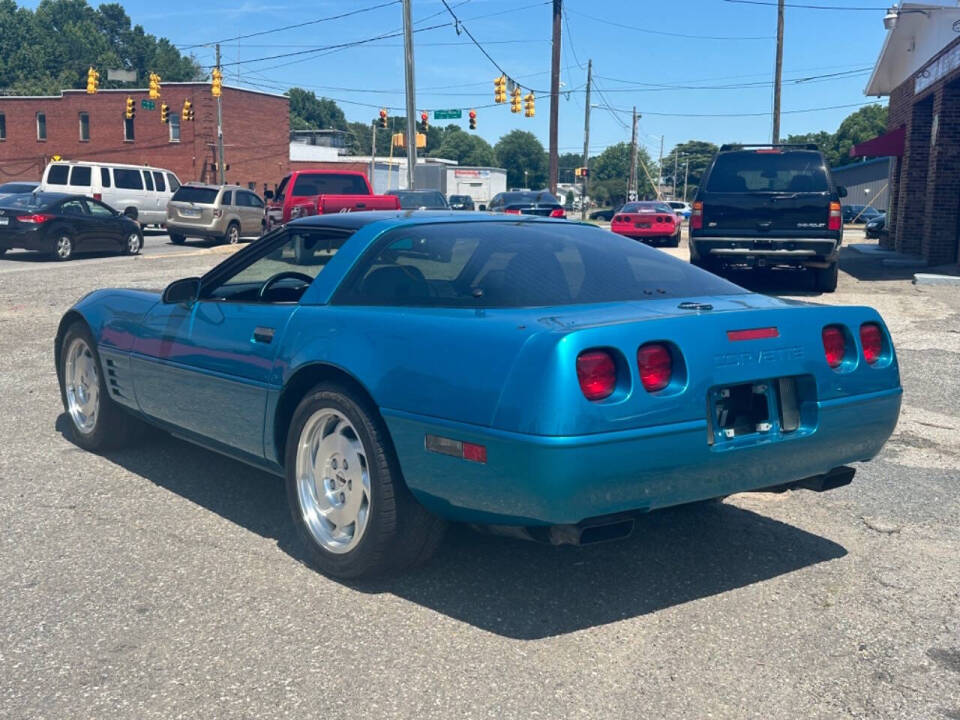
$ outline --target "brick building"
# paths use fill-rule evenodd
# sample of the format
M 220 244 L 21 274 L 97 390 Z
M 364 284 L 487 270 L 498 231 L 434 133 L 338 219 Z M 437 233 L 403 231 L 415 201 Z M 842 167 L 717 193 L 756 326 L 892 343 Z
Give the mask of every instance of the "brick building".
M 101 90 L 93 96 L 82 90 L 66 90 L 59 96 L 33 97 L 0 97 L 0 182 L 39 179 L 47 162 L 54 154 L 68 160 L 92 160 L 151 165 L 172 170 L 182 180 L 216 182 L 216 103 L 206 82 L 189 83 L 164 83 L 154 111 L 143 108 L 142 101 L 148 99 L 148 90 Z M 278 182 L 289 169 L 289 103 L 287 97 L 225 86 L 222 95 L 226 174 L 227 182 L 253 187 L 259 191 Z M 192 102 L 196 119 L 191 122 L 180 119 L 184 100 Z M 124 113 L 127 96 L 137 103 L 133 123 L 125 121 Z M 161 123 L 161 101 L 170 107 L 170 124 Z
M 956 6 L 905 3 L 890 10 L 885 21 L 887 36 L 865 92 L 868 96 L 889 96 L 888 133 L 853 147 L 850 154 L 871 157 L 893 155 L 889 186 L 890 201 L 886 224 L 889 234 L 883 243 L 899 251 L 920 255 L 932 265 L 957 263 L 960 256 L 960 33 L 960 9 Z

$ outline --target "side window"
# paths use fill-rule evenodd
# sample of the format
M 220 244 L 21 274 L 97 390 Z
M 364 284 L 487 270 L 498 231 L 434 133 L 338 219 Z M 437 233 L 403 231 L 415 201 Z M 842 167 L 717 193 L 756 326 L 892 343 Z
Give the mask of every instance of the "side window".
M 203 288 L 202 297 L 206 299 L 239 302 L 297 302 L 310 284 L 349 237 L 348 234 L 306 230 L 287 234 L 280 245 L 272 244 L 263 249 L 262 253 L 230 277 L 217 279 L 212 286 Z M 266 282 L 281 273 L 296 273 L 294 277 L 280 278 L 268 287 L 265 295 L 260 294 Z
M 66 185 L 68 180 L 69 165 L 51 165 L 48 171 L 46 182 L 49 185 Z
M 110 209 L 98 202 L 86 198 L 86 204 L 90 214 L 95 217 L 113 217 L 114 213 Z
M 103 188 L 107 188 L 111 187 L 111 180 L 110 169 L 105 167 L 100 168 L 101 178 L 101 184 Z
M 225 191 L 222 195 L 220 204 L 223 206 L 229 206 L 233 205 L 233 191 Z
M 74 216 L 85 216 L 87 213 L 83 200 L 75 199 L 73 200 L 67 200 L 61 204 L 61 212 L 63 215 Z
M 282 180 L 275 193 L 275 197 L 277 201 L 282 201 L 287 186 L 290 178 L 290 176 L 285 176 Z
M 73 186 L 89 187 L 91 184 L 91 167 L 87 166 L 73 166 L 71 170 L 69 184 Z
M 114 176 L 116 187 L 122 189 L 143 190 L 143 185 L 142 176 L 139 170 L 135 170 L 122 168 L 114 168 Z
M 244 198 L 244 204 L 249 207 L 254 208 L 261 209 L 265 206 L 258 196 L 252 193 L 242 193 L 242 197 Z
M 153 179 L 150 171 L 142 171 L 145 182 L 146 189 L 153 192 L 154 188 Z
M 166 187 L 163 173 L 158 171 L 153 171 L 153 175 L 155 182 L 157 191 L 166 192 Z
M 180 183 L 176 177 L 172 173 L 167 173 L 167 178 L 169 182 L 169 185 L 171 192 L 176 192 L 180 187 Z

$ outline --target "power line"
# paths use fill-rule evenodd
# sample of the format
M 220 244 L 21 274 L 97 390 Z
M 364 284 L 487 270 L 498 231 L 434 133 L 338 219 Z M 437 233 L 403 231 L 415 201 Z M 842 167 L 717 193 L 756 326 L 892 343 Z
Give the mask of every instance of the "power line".
M 226 43 L 238 40 L 299 28 L 324 22 L 336 20 L 368 12 L 400 3 L 401 0 L 388 0 L 390 1 L 375 5 L 353 10 L 336 15 L 319 18 L 312 20 L 276 28 L 209 42 L 183 46 L 177 46 L 182 50 L 186 50 L 211 45 L 218 43 Z
M 740 41 L 745 40 L 749 41 L 773 39 L 773 36 L 723 36 L 697 35 L 655 30 L 614 22 L 607 19 L 594 16 L 574 10 L 568 11 L 586 18 L 611 26 L 627 29 L 646 34 L 692 39 L 705 40 L 731 40 Z
M 773 85 L 773 81 L 759 81 L 753 82 L 716 85 L 676 85 L 660 83 L 648 83 L 624 80 L 603 76 L 599 76 L 606 80 L 632 84 L 637 87 L 608 89 L 608 92 L 634 92 L 668 90 L 730 90 L 769 87 Z M 820 75 L 807 76 L 785 80 L 785 84 L 799 84 L 852 78 L 872 72 L 872 68 L 861 68 L 859 69 Z
M 785 3 L 785 7 L 820 10 L 843 11 L 856 11 L 883 12 L 887 10 L 887 7 L 844 6 L 831 6 Z M 724 0 L 724 2 L 755 5 L 770 6 L 776 6 L 779 4 L 775 1 L 759 0 Z
M 740 113 L 669 113 L 649 111 L 644 111 L 644 115 L 668 117 L 762 117 L 771 115 L 771 112 Z M 814 112 L 820 111 L 882 104 L 879 102 L 868 102 L 866 103 L 858 103 L 791 110 L 785 110 L 781 112 L 784 114 L 790 114 Z M 632 110 L 620 108 L 613 108 L 609 108 L 614 112 L 622 114 L 632 113 Z

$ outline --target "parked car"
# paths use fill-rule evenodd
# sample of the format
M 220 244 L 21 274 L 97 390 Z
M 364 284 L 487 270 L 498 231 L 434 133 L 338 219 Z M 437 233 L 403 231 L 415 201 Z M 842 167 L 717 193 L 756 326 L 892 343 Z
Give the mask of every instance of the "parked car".
M 243 237 L 257 237 L 264 232 L 264 203 L 254 192 L 235 185 L 211 185 L 188 183 L 179 188 L 167 206 L 166 226 L 172 243 L 183 244 L 187 237 L 199 237 L 211 240 L 235 244 Z
M 566 214 L 562 204 L 548 190 L 536 191 L 512 191 L 499 193 L 493 197 L 488 206 L 488 210 L 501 213 L 546 216 L 554 218 L 565 218 Z
M 449 200 L 449 208 L 455 210 L 463 210 L 470 211 L 475 210 L 475 203 L 471 196 L 467 195 L 450 195 Z
M 684 201 L 672 201 L 665 201 L 674 211 L 676 214 L 684 219 L 688 219 L 692 212 L 692 208 L 690 204 Z
M 611 207 L 612 208 L 606 208 L 593 211 L 589 213 L 589 217 L 591 220 L 604 221 L 610 222 L 617 211 L 616 209 Z
M 865 225 L 865 234 L 867 238 L 875 239 L 879 239 L 885 228 L 885 223 L 886 215 L 882 213 L 879 216 L 869 221 Z
M 843 219 L 844 224 L 862 224 L 874 219 L 883 214 L 872 206 L 858 205 L 854 205 L 844 205 L 842 209 Z
M 610 230 L 615 233 L 652 244 L 662 244 L 678 248 L 681 236 L 681 219 L 668 203 L 657 201 L 642 201 L 640 202 L 628 202 L 612 218 Z
M 752 293 L 657 250 L 589 225 L 495 214 L 337 213 L 297 220 L 249 245 L 201 277 L 175 281 L 163 291 L 105 289 L 88 294 L 65 314 L 55 335 L 55 362 L 68 423 L 77 445 L 96 452 L 125 443 L 151 424 L 284 477 L 291 514 L 311 564 L 332 576 L 357 577 L 397 571 L 427 559 L 441 541 L 445 521 L 485 524 L 515 536 L 577 544 L 626 536 L 637 514 L 750 490 L 800 488 L 827 490 L 849 483 L 855 471 L 846 464 L 874 458 L 896 426 L 901 399 L 898 365 L 889 331 L 873 308 L 805 304 Z M 310 252 L 297 259 L 297 242 Z
M 366 176 L 362 172 L 331 170 L 301 170 L 291 172 L 282 179 L 275 192 L 267 190 L 263 195 L 267 202 L 266 217 L 266 229 L 269 230 L 299 217 L 322 214 L 361 211 L 398 209 L 399 205 L 394 197 L 387 195 L 374 195 Z
M 6 196 L 18 194 L 29 193 L 38 188 L 40 183 L 36 182 L 9 182 L 7 183 L 0 184 L 0 199 Z
M 713 159 L 698 190 L 689 224 L 691 262 L 705 269 L 719 273 L 730 268 L 747 268 L 776 266 L 806 268 L 814 273 L 816 286 L 821 292 L 834 292 L 838 277 L 837 260 L 843 232 L 840 198 L 846 195 L 846 189 L 834 185 L 825 159 L 815 145 L 723 145 Z
M 105 203 L 144 225 L 159 225 L 165 222 L 167 204 L 180 186 L 180 181 L 173 172 L 160 168 L 112 163 L 80 162 L 64 162 L 51 162 L 46 168 L 39 187 L 43 192 L 58 192 L 82 194 Z
M 71 260 L 78 252 L 97 251 L 114 251 L 130 255 L 137 255 L 143 247 L 143 235 L 137 223 L 99 201 L 78 195 L 42 192 L 34 192 L 27 194 L 10 195 L 0 200 L 0 255 L 13 248 L 21 248 L 46 254 L 59 261 Z
M 402 209 L 425 210 L 445 210 L 450 208 L 443 194 L 438 191 L 432 190 L 389 190 L 387 194 L 398 198 L 399 206 Z

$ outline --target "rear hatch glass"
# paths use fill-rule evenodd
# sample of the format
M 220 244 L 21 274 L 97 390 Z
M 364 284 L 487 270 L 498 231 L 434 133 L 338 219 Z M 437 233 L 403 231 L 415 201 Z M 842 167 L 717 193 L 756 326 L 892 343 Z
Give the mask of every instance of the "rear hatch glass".
M 822 156 L 815 151 L 755 152 L 735 152 L 720 154 L 711 170 L 706 190 L 712 193 L 716 192 L 727 193 L 768 192 L 784 193 L 789 192 L 824 192 L 828 190 L 827 177 Z
M 172 197 L 172 201 L 177 202 L 184 202 L 198 204 L 214 204 L 219 191 L 215 188 L 207 188 L 187 186 L 181 186 Z
M 367 185 L 363 177 L 355 175 L 325 174 L 311 175 L 307 174 L 298 176 L 294 184 L 292 195 L 296 197 L 330 194 L 339 195 L 369 195 Z

